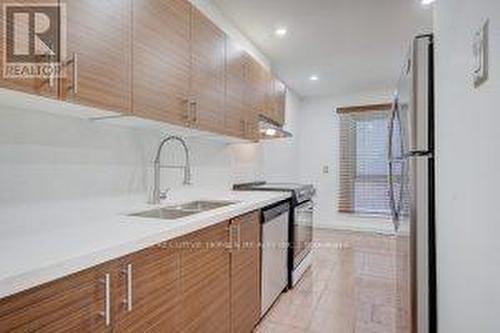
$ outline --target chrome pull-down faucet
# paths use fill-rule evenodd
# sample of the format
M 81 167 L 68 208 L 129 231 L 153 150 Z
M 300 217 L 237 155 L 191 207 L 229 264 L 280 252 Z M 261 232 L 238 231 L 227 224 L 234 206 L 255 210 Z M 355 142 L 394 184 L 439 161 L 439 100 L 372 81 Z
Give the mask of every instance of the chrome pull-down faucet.
M 169 168 L 182 169 L 184 172 L 184 179 L 183 184 L 188 186 L 191 182 L 191 178 L 190 159 L 189 149 L 184 139 L 178 136 L 167 136 L 166 138 L 162 139 L 159 145 L 154 161 L 154 184 L 153 191 L 152 204 L 159 204 L 161 200 L 166 198 L 166 192 L 160 191 L 160 174 L 161 168 Z M 163 165 L 160 163 L 162 151 L 166 143 L 171 141 L 176 141 L 180 143 L 184 149 L 185 157 L 185 162 L 184 166 L 167 165 Z

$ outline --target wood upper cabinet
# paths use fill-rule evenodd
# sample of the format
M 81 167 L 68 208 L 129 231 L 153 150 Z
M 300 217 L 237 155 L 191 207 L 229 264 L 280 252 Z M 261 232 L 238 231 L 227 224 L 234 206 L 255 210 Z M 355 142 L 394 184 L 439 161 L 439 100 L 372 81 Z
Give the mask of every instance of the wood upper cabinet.
M 193 233 L 181 238 L 178 242 L 185 245 L 182 249 L 181 254 L 182 315 L 182 321 L 181 326 L 184 332 L 218 332 L 222 333 L 230 331 L 230 254 L 228 248 L 229 235 L 228 230 L 228 222 L 224 222 Z
M 0 66 L 1 71 L 0 82 L 0 88 L 5 88 L 19 91 L 31 94 L 54 98 L 58 98 L 58 89 L 57 80 L 51 80 L 50 83 L 48 78 L 27 78 L 21 79 L 7 78 L 5 65 L 6 61 L 5 52 L 5 46 L 9 44 L 9 48 L 13 50 L 17 48 L 23 49 L 23 45 L 29 45 L 29 35 L 20 33 L 7 35 L 4 44 L 5 28 L 6 26 L 4 9 L 4 5 L 35 5 L 39 4 L 43 5 L 52 4 L 56 5 L 59 0 L 0 0 L 0 5 L 2 9 L 2 14 L 0 18 L 0 34 L 2 37 L 0 44 Z M 56 61 L 56 59 L 49 57 L 48 50 L 46 54 L 40 54 L 36 55 L 37 60 L 47 63 Z M 54 22 L 56 26 L 59 24 Z M 25 54 L 23 51 L 21 54 Z
M 285 121 L 281 100 L 284 86 L 278 81 L 274 80 L 271 73 L 227 38 L 226 34 L 199 10 L 184 0 L 0 0 L 0 4 L 10 3 L 27 4 L 64 3 L 66 10 L 66 48 L 61 48 L 61 60 L 41 53 L 37 57 L 48 62 L 61 62 L 64 78 L 12 79 L 0 78 L 0 87 L 46 96 L 100 109 L 124 113 L 167 123 L 253 140 L 259 140 L 257 117 L 261 113 L 281 125 Z M 6 39 L 8 45 L 28 44 L 28 36 L 17 34 Z M 0 60 L 4 60 L 3 44 L 0 43 Z M 3 21 L 0 28 L 4 29 Z
M 250 87 L 247 79 L 248 55 L 233 41 L 227 38 L 226 45 L 226 68 L 225 72 L 226 76 L 225 113 L 225 123 L 226 133 L 229 135 L 246 139 L 252 139 L 251 127 L 251 102 L 248 97 Z
M 247 56 L 247 83 L 248 89 L 247 94 L 248 102 L 253 113 L 258 115 L 261 114 L 263 109 L 264 109 L 265 95 L 262 82 L 263 82 L 263 68 L 252 56 Z
M 206 16 L 193 6 L 191 10 L 191 64 L 190 103 L 189 112 L 191 121 L 196 128 L 217 133 L 225 133 L 225 111 L 224 107 L 225 87 L 225 47 L 226 37 L 224 33 L 211 21 Z
M 98 266 L 53 282 L 41 286 L 0 300 L 0 332 L 45 332 L 49 333 L 62 332 L 110 332 L 112 328 L 111 321 L 108 326 L 103 315 L 106 311 L 106 291 L 105 276 L 109 276 L 109 287 L 111 288 L 116 282 L 118 267 L 116 261 Z
M 190 26 L 191 4 L 185 0 L 133 0 L 133 113 L 138 116 L 178 125 L 187 126 L 191 122 L 188 118 L 188 98 L 190 74 Z
M 231 238 L 234 242 L 231 251 L 231 331 L 235 333 L 242 333 L 251 332 L 260 319 L 261 306 L 260 297 L 260 212 L 252 212 L 252 213 L 233 219 L 230 226 Z
M 120 265 L 121 269 L 115 289 L 115 307 L 114 331 L 119 332 L 181 332 L 180 325 L 181 308 L 180 261 L 180 252 L 169 243 L 165 243 L 144 250 L 126 257 L 122 259 Z
M 93 107 L 127 113 L 131 112 L 131 30 L 132 0 L 59 0 L 66 5 L 67 17 L 67 55 L 63 61 L 66 72 L 66 78 L 61 81 L 61 98 L 76 103 Z
M 251 106 L 254 112 L 274 121 L 274 101 L 273 97 L 274 93 L 273 80 L 272 74 L 253 58 L 250 57 L 248 67 L 248 83 L 251 88 L 251 97 L 250 95 Z
M 279 125 L 283 126 L 285 122 L 286 95 L 286 87 L 284 83 L 278 79 L 275 78 L 273 81 L 273 107 L 274 111 L 273 114 L 273 118 Z

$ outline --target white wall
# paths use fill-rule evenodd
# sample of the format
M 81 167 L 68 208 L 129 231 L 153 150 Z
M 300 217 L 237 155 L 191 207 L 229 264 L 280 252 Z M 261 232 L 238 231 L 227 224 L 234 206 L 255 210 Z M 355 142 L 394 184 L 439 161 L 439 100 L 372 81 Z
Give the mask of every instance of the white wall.
M 499 128 L 500 118 L 500 2 L 496 0 L 437 0 L 435 18 L 437 45 L 437 232 L 439 331 L 443 333 L 465 333 L 474 332 L 489 333 L 500 332 L 500 263 L 499 259 L 500 247 L 499 235 L 500 229 L 499 197 L 500 179 L 500 132 Z M 472 58 L 471 43 L 474 31 L 486 17 L 490 17 L 490 80 L 479 89 L 474 89 L 471 78 Z
M 286 122 L 284 128 L 293 134 L 293 138 L 281 139 L 277 139 L 262 141 L 263 164 L 263 169 L 264 179 L 275 182 L 297 182 L 299 175 L 298 150 L 298 145 L 301 132 L 301 127 L 299 123 L 299 116 L 302 111 L 302 101 L 294 92 L 289 90 L 287 93 L 285 115 L 286 113 Z
M 336 107 L 382 103 L 391 101 L 391 91 L 375 91 L 348 96 L 315 98 L 305 99 L 299 116 L 300 130 L 299 148 L 300 166 L 300 181 L 313 183 L 317 190 L 315 224 L 319 227 L 386 232 L 392 232 L 392 227 L 389 221 L 370 218 L 371 219 L 337 213 L 337 195 L 339 187 L 338 175 L 339 163 L 339 120 L 335 111 Z M 327 166 L 329 170 L 328 174 L 323 173 L 323 167 Z

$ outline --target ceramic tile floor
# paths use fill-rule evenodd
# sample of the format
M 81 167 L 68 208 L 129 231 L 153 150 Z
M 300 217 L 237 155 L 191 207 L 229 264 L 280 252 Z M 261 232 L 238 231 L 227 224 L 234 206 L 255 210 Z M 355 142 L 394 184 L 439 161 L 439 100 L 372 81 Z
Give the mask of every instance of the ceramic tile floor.
M 396 310 L 395 258 L 396 244 L 394 237 L 371 234 L 317 229 L 314 234 L 315 246 L 313 253 L 313 265 L 294 289 L 283 294 L 280 297 L 255 330 L 259 333 L 277 332 L 298 333 L 395 333 L 396 315 L 402 313 L 401 309 Z

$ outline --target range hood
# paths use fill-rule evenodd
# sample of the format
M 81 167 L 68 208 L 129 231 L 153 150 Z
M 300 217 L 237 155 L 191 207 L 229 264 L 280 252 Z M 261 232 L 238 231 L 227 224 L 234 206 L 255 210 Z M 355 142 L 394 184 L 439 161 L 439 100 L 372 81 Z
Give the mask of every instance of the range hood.
M 286 138 L 293 137 L 292 133 L 285 130 L 273 121 L 263 116 L 259 116 L 259 127 L 260 139 L 269 139 Z

